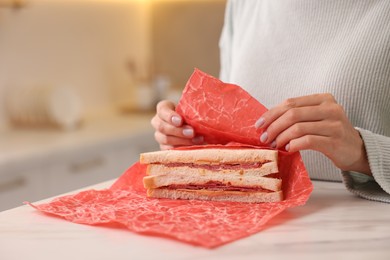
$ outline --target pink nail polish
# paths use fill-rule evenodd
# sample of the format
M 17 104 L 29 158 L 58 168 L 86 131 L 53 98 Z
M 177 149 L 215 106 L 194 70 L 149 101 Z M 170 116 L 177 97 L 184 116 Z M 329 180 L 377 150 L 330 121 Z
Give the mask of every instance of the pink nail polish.
M 201 144 L 205 141 L 204 140 L 203 136 L 197 136 L 193 138 L 192 141 L 194 144 Z
M 194 130 L 190 128 L 187 128 L 183 129 L 183 135 L 187 137 L 192 137 L 194 134 Z
M 285 147 L 285 150 L 288 152 L 290 148 L 290 145 L 288 143 Z
M 260 136 L 260 140 L 263 144 L 264 143 L 267 141 L 268 137 L 268 136 L 267 132 L 265 132 Z
M 258 128 L 264 125 L 265 121 L 266 120 L 262 117 L 258 119 L 255 124 L 255 128 Z
M 180 126 L 182 122 L 182 121 L 181 117 L 177 116 L 172 116 L 171 120 L 174 125 L 176 126 Z

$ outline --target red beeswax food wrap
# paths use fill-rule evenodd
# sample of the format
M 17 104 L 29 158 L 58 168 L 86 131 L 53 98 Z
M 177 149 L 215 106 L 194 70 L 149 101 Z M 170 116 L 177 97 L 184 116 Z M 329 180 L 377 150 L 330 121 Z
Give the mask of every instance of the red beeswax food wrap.
M 252 204 L 232 202 L 223 202 L 176 200 L 147 198 L 142 182 L 147 166 L 136 163 L 125 172 L 108 190 L 87 190 L 74 195 L 60 197 L 47 204 L 33 205 L 38 210 L 61 217 L 73 222 L 92 225 L 104 224 L 110 226 L 116 227 L 120 224 L 132 231 L 143 234 L 169 238 L 209 248 L 213 248 L 259 232 L 271 218 L 288 208 L 305 204 L 312 190 L 312 185 L 304 166 L 299 153 L 288 153 L 279 151 L 279 166 L 280 176 L 283 180 L 283 189 L 285 200 L 281 202 L 257 204 Z M 188 82 L 177 110 L 189 124 L 193 125 L 197 132 L 202 134 L 210 145 L 188 147 L 179 149 L 190 149 L 214 147 L 219 147 L 228 149 L 237 148 L 260 148 L 258 141 L 259 134 L 253 126 L 257 119 L 267 109 L 238 86 L 226 84 L 196 69 Z

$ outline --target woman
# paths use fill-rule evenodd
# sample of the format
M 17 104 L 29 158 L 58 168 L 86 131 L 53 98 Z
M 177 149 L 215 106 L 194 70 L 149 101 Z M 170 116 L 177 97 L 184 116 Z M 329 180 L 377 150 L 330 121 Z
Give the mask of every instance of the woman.
M 265 133 L 259 137 L 262 142 L 277 148 L 292 151 L 301 151 L 307 169 L 312 179 L 339 181 L 343 180 L 349 190 L 365 198 L 390 203 L 390 22 L 390 0 L 335 0 L 329 1 L 295 0 L 291 1 L 267 0 L 258 1 L 250 0 L 230 0 L 227 5 L 224 26 L 220 42 L 221 56 L 221 80 L 239 85 L 266 106 L 272 108 L 259 119 L 254 127 L 266 129 Z M 157 107 L 157 114 L 152 120 L 156 139 L 162 150 L 183 145 L 201 144 L 204 140 L 174 112 L 175 105 L 168 101 L 161 101 Z

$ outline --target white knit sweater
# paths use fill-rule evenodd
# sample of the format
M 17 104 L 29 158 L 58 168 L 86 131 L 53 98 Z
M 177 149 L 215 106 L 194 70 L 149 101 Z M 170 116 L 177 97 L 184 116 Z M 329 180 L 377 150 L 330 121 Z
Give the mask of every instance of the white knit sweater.
M 344 108 L 349 119 L 360 132 L 364 141 L 374 179 L 355 172 L 341 172 L 322 154 L 312 151 L 303 151 L 302 155 L 308 172 L 313 179 L 340 181 L 343 179 L 348 189 L 364 198 L 386 202 L 390 202 L 390 21 L 390 0 L 230 0 L 227 5 L 224 26 L 220 42 L 221 54 L 221 79 L 241 86 L 266 106 L 270 108 L 280 103 L 287 98 L 317 93 L 332 93 L 336 99 Z

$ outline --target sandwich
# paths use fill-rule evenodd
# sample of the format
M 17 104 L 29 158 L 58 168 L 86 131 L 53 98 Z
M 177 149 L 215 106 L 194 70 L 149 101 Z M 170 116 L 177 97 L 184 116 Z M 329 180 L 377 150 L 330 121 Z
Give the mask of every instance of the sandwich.
M 147 196 L 154 198 L 182 199 L 197 200 L 228 201 L 252 203 L 269 202 L 275 202 L 283 200 L 282 183 L 281 179 L 277 178 L 278 168 L 278 152 L 274 150 L 256 149 L 227 149 L 208 148 L 204 149 L 182 150 L 172 150 L 143 153 L 140 156 L 140 163 L 147 165 L 146 175 L 143 179 L 144 186 L 147 190 Z

